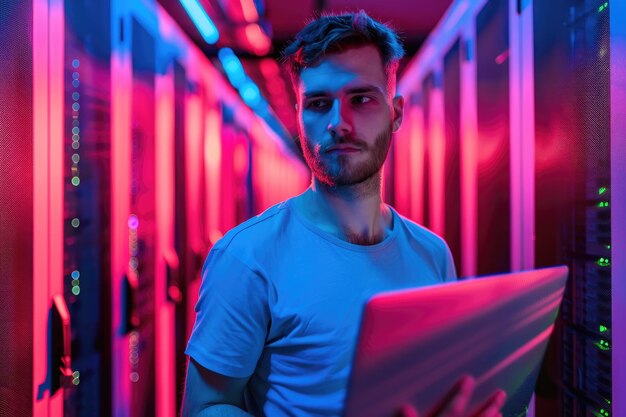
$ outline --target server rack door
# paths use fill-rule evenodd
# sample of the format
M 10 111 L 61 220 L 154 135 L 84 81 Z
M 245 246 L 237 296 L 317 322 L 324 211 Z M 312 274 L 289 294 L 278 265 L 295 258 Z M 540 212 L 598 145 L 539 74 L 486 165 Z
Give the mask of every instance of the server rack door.
M 130 215 L 128 220 L 129 234 L 129 274 L 136 283 L 135 315 L 136 320 L 135 327 L 129 334 L 129 352 L 131 388 L 130 399 L 131 416 L 156 416 L 155 403 L 156 394 L 155 359 L 155 306 L 156 244 L 155 157 L 155 41 L 145 28 L 133 17 L 132 22 L 132 59 L 131 152 Z
M 510 271 L 510 133 L 509 110 L 509 4 L 508 0 L 490 0 L 478 14 L 476 20 L 477 108 L 478 137 L 477 142 L 477 196 L 478 210 L 477 227 L 478 235 L 477 258 L 477 273 L 481 275 Z
M 195 278 L 194 258 L 191 243 L 189 225 L 192 221 L 188 216 L 188 207 L 190 200 L 189 189 L 190 174 L 198 174 L 190 172 L 190 161 L 185 131 L 186 107 L 186 88 L 187 82 L 185 68 L 176 60 L 173 67 L 174 85 L 174 172 L 175 179 L 174 190 L 174 247 L 179 261 L 174 276 L 169 272 L 168 276 L 167 289 L 168 301 L 175 304 L 174 323 L 173 334 L 175 338 L 175 371 L 175 377 L 170 388 L 176 395 L 176 410 L 180 410 L 182 402 L 182 388 L 181 384 L 184 380 L 186 367 L 186 358 L 184 353 L 186 345 L 187 313 L 186 297 L 188 284 Z
M 111 212 L 111 152 L 110 28 L 110 3 L 105 1 L 89 5 L 81 1 L 69 0 L 64 3 L 65 24 L 64 89 L 64 144 L 63 173 L 64 215 L 63 264 L 64 293 L 72 319 L 73 389 L 65 392 L 64 416 L 111 416 L 111 410 Z
M 449 246 L 455 261 L 456 270 L 461 272 L 461 215 L 460 140 L 460 69 L 461 65 L 460 40 L 457 40 L 444 57 L 443 86 L 444 91 L 445 121 L 445 205 L 445 232 L 444 236 Z
M 535 263 L 537 267 L 562 263 L 569 263 L 571 276 L 567 286 L 557 333 L 553 337 L 537 394 L 537 417 L 553 416 L 576 417 L 593 415 L 610 416 L 612 393 L 611 384 L 611 260 L 612 256 L 611 225 L 611 187 L 617 185 L 610 176 L 610 43 L 608 3 L 593 1 L 579 1 L 558 0 L 534 6 L 535 114 L 536 155 L 535 159 L 536 229 Z
M 35 337 L 34 332 L 40 330 L 38 343 L 45 343 L 45 317 L 43 323 L 34 323 L 35 281 L 42 287 L 47 287 L 47 278 L 34 279 L 35 228 L 34 209 L 34 165 L 36 152 L 33 132 L 34 54 L 39 52 L 36 37 L 33 45 L 23 40 L 33 39 L 33 2 L 24 3 L 18 0 L 0 2 L 0 80 L 0 146 L 0 232 L 3 242 L 0 251 L 0 295 L 3 301 L 0 305 L 0 350 L 0 373 L 2 377 L 0 384 L 0 415 L 23 416 L 33 416 L 38 383 L 44 383 L 45 371 L 34 373 L 35 354 L 33 344 Z

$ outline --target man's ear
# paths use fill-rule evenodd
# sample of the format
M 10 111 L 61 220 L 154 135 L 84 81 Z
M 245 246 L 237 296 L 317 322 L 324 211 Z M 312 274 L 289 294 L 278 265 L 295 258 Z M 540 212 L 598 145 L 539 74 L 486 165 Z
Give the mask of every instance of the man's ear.
M 392 102 L 393 112 L 393 127 L 392 131 L 395 132 L 400 128 L 403 119 L 404 103 L 404 97 L 398 95 L 393 98 Z

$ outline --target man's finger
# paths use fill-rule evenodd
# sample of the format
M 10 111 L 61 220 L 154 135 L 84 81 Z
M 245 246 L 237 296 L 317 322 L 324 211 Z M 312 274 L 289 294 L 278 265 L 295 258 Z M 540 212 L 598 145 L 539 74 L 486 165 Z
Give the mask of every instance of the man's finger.
M 444 397 L 433 410 L 429 413 L 428 417 L 459 417 L 464 415 L 475 387 L 475 379 L 470 376 L 464 376 L 455 385 Z

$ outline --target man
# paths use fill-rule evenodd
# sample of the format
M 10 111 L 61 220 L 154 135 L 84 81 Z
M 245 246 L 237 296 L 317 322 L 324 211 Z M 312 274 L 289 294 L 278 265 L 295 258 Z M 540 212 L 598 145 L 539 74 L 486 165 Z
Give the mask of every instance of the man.
M 340 416 L 364 302 L 376 292 L 441 283 L 456 279 L 451 253 L 442 239 L 422 227 L 400 216 L 381 199 L 381 171 L 393 134 L 402 124 L 403 98 L 395 95 L 396 71 L 404 52 L 396 33 L 363 13 L 323 16 L 307 25 L 284 52 L 296 93 L 301 150 L 312 173 L 312 184 L 304 193 L 271 208 L 227 233 L 213 248 L 205 263 L 194 329 L 186 352 L 190 357 L 182 415 L 242 416 L 251 414 L 258 416 Z M 461 415 L 473 382 L 465 380 L 439 415 Z

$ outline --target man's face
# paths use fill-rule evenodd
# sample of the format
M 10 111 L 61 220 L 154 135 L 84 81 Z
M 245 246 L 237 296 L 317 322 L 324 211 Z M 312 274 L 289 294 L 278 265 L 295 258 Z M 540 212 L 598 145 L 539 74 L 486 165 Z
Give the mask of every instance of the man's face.
M 388 91 L 388 84 L 379 52 L 374 46 L 365 46 L 327 55 L 318 65 L 302 70 L 297 86 L 298 112 L 298 124 L 303 154 L 316 179 L 329 186 L 341 186 L 358 184 L 370 178 L 379 172 L 387 155 L 392 133 L 399 128 L 402 117 L 403 98 L 393 96 L 396 91 Z

